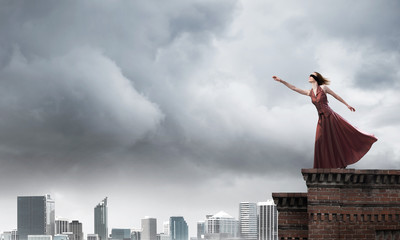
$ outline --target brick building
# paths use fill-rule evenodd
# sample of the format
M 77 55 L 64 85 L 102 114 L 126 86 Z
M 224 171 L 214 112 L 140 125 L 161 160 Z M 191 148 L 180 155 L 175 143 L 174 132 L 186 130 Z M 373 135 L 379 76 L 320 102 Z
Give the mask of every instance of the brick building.
M 278 224 L 278 232 L 280 240 L 352 239 L 370 240 L 381 239 L 387 240 L 400 239 L 400 170 L 366 170 L 344 169 L 302 169 L 302 173 L 308 189 L 307 193 L 272 193 L 279 213 Z

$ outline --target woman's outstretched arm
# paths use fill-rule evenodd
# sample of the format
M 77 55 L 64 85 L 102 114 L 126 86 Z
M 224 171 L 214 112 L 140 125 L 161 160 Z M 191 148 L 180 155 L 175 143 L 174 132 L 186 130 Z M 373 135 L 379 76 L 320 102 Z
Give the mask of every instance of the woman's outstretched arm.
M 300 89 L 289 83 L 283 80 L 276 76 L 271 77 L 276 81 L 281 83 L 288 87 L 288 88 L 301 94 L 309 96 L 308 95 L 310 94 L 310 90 L 306 90 Z
M 355 112 L 355 109 L 351 106 L 348 104 L 347 103 L 347 102 L 334 92 L 328 87 L 325 85 L 321 87 L 323 88 L 323 90 L 327 93 L 328 93 L 337 99 L 337 100 L 341 102 L 348 107 L 350 111 Z

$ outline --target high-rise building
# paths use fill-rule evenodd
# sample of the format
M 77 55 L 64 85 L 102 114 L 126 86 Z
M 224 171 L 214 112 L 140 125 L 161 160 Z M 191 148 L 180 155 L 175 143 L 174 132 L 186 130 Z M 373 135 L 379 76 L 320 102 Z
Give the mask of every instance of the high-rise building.
M 245 240 L 257 240 L 257 204 L 255 203 L 245 202 L 241 202 L 239 205 L 239 223 L 240 237 Z
M 163 231 L 164 235 L 169 236 L 170 228 L 169 221 L 165 221 L 164 223 L 163 221 Z
M 108 238 L 108 214 L 107 201 L 107 197 L 101 201 L 94 209 L 94 233 L 99 235 L 100 240 L 107 240 Z
M 203 239 L 204 239 L 205 233 L 205 221 L 198 221 L 197 224 L 197 238 L 198 240 Z
M 74 240 L 84 240 L 83 230 L 82 225 L 78 220 L 73 220 L 73 221 L 69 223 L 69 231 L 73 233 L 73 236 Z
M 111 238 L 114 240 L 130 240 L 131 238 L 131 230 L 129 229 L 119 229 L 113 228 L 111 232 Z
M 50 195 L 43 196 L 19 196 L 17 199 L 17 221 L 19 240 L 27 240 L 29 235 L 54 235 L 55 221 L 55 205 L 54 200 L 51 199 Z
M 142 230 L 141 236 L 141 240 L 157 240 L 157 222 L 156 218 L 145 217 L 145 218 L 141 220 Z
M 218 239 L 237 238 L 239 233 L 239 221 L 234 218 L 228 214 L 222 211 L 210 217 L 208 217 L 205 221 L 205 239 Z
M 64 232 L 68 232 L 69 230 L 69 220 L 67 219 L 61 218 L 57 218 L 55 221 L 55 234 L 63 234 Z
M 278 214 L 276 206 L 273 200 L 269 200 L 266 202 L 260 202 L 256 205 L 258 205 L 258 239 L 261 240 L 277 240 L 278 238 Z
M 177 217 L 170 217 L 169 226 L 170 232 L 169 230 L 171 240 L 189 240 L 188 237 L 188 226 L 186 222 L 183 217 L 179 216 L 175 216 Z

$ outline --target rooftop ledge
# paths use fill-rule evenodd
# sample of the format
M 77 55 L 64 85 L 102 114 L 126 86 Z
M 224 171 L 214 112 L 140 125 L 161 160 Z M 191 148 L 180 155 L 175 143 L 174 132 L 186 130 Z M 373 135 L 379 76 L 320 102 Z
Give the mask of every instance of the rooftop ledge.
M 383 170 L 373 169 L 369 170 L 363 169 L 302 169 L 302 174 L 305 181 L 308 187 L 317 187 L 321 186 L 326 187 L 355 187 L 353 186 L 362 187 L 378 187 L 400 188 L 400 170 Z

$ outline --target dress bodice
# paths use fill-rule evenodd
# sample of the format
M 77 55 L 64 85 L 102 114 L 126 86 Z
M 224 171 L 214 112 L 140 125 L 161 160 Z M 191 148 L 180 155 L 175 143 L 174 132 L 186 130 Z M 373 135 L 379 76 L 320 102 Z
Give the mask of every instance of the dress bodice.
M 316 107 L 319 115 L 325 115 L 326 117 L 330 115 L 332 112 L 331 108 L 329 107 L 328 102 L 327 96 L 323 90 L 320 86 L 318 86 L 316 96 L 314 93 L 313 89 L 311 89 L 311 93 L 310 94 L 312 102 Z

